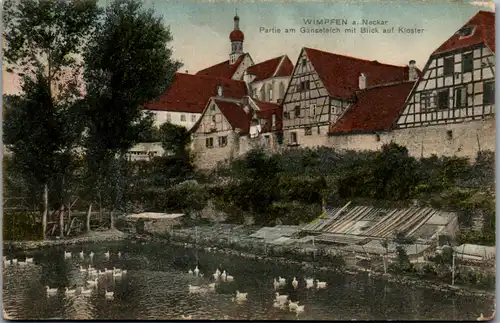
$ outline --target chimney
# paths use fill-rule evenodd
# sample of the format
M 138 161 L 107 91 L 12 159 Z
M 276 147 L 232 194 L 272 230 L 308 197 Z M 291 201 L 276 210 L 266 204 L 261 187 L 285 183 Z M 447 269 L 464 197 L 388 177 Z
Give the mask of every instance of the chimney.
M 359 89 L 365 89 L 367 84 L 365 83 L 367 83 L 367 79 L 365 74 L 364 73 L 361 73 L 360 77 L 359 75 Z
M 415 60 L 410 60 L 409 63 L 409 80 L 415 80 L 419 77 L 418 76 L 417 70 L 415 65 L 416 64 Z

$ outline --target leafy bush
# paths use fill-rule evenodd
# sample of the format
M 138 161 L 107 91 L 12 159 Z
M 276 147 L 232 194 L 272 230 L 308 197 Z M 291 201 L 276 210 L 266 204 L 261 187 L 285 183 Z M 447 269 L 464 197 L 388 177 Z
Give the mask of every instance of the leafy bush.
M 42 240 L 42 228 L 41 224 L 34 221 L 35 217 L 40 216 L 37 214 L 25 212 L 9 212 L 3 211 L 3 239 L 6 240 L 16 241 L 33 240 Z

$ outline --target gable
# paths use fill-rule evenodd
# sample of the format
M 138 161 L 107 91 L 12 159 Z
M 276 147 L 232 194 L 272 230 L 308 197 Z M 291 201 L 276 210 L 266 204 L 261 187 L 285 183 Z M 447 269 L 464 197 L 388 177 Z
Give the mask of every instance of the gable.
M 484 44 L 493 52 L 495 52 L 495 12 L 480 11 L 475 15 L 454 34 L 434 51 L 431 55 L 435 55 L 473 46 L 475 45 Z M 460 30 L 464 30 L 464 28 L 471 28 L 472 32 L 472 35 L 464 37 L 460 35 Z

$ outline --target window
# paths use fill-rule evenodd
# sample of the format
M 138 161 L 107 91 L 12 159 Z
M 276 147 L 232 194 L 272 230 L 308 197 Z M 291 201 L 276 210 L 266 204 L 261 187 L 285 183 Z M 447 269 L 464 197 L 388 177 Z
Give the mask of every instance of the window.
M 420 101 L 421 107 L 423 110 L 432 108 L 431 107 L 431 104 L 432 92 L 422 92 Z
M 454 67 L 455 65 L 453 56 L 449 57 L 444 58 L 444 69 L 443 73 L 445 76 L 454 74 Z
M 301 90 L 304 91 L 309 90 L 310 88 L 310 81 L 308 80 L 306 81 L 302 81 L 301 84 Z
M 276 125 L 276 116 L 274 113 L 272 116 L 272 127 L 275 127 Z
M 476 29 L 472 26 L 466 26 L 462 28 L 456 33 L 462 38 L 471 36 L 474 32 L 474 29 Z
M 483 103 L 484 104 L 494 104 L 495 102 L 495 86 L 494 81 L 489 81 L 484 83 Z
M 294 111 L 294 115 L 297 119 L 298 118 L 301 116 L 301 111 L 300 106 L 295 106 Z
M 291 132 L 290 135 L 290 144 L 297 144 L 297 136 L 296 132 Z
M 273 91 L 271 87 L 270 86 L 268 92 L 269 90 L 269 101 L 272 101 L 273 99 Z
M 171 114 L 169 113 L 167 113 L 167 122 L 171 122 Z
M 302 60 L 302 66 L 306 66 L 307 64 L 307 60 L 308 59 L 304 58 Z
M 453 134 L 452 130 L 449 130 L 445 133 L 447 134 L 447 138 L 448 140 L 452 140 L 453 138 Z
M 467 104 L 467 88 L 465 87 L 459 87 L 461 88 L 456 88 L 454 94 L 455 106 L 456 108 L 465 107 Z
M 317 126 L 317 134 L 320 134 L 321 133 L 320 128 L 320 126 Z
M 212 123 L 215 123 L 216 121 L 216 116 L 214 115 L 212 115 Z
M 304 135 L 307 136 L 311 136 L 312 134 L 312 128 L 310 127 L 308 127 L 304 129 Z
M 464 73 L 471 72 L 473 69 L 473 52 L 465 54 L 462 57 L 462 73 Z
M 228 140 L 227 136 L 219 136 L 218 139 L 218 143 L 219 147 L 223 147 L 227 146 Z
M 181 122 L 185 122 L 186 120 L 186 115 L 185 114 L 181 114 L 180 119 Z
M 284 113 L 284 119 L 290 119 L 290 112 L 286 111 Z
M 438 92 L 438 108 L 441 109 L 448 109 L 449 107 L 449 90 L 447 89 Z
M 191 122 L 196 122 L 197 120 L 197 119 L 196 115 L 191 115 Z
M 309 110 L 309 115 L 310 117 L 314 117 L 316 114 L 316 106 L 317 105 L 313 104 L 309 107 L 310 112 Z
M 375 137 L 376 135 L 376 140 L 378 143 L 381 139 L 380 134 L 376 134 Z
M 215 105 L 212 105 L 210 108 L 211 111 L 215 111 Z
M 206 138 L 206 147 L 209 148 L 213 148 L 213 139 L 211 136 L 210 138 Z

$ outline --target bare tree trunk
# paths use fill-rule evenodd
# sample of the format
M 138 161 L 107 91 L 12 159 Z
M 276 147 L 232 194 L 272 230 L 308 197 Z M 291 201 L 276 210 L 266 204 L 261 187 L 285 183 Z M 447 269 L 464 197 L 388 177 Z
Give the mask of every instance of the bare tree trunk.
M 88 212 L 86 218 L 86 228 L 87 232 L 90 232 L 90 219 L 92 207 L 92 202 L 89 206 Z
M 64 213 L 65 207 L 63 204 L 60 208 L 59 213 L 59 218 L 60 234 L 60 238 L 64 238 Z
M 110 215 L 110 229 L 114 229 L 115 227 L 115 223 L 114 210 L 111 210 Z
M 46 238 L 47 225 L 48 205 L 48 183 L 44 184 L 43 199 L 43 204 L 42 223 L 42 239 L 45 240 Z

